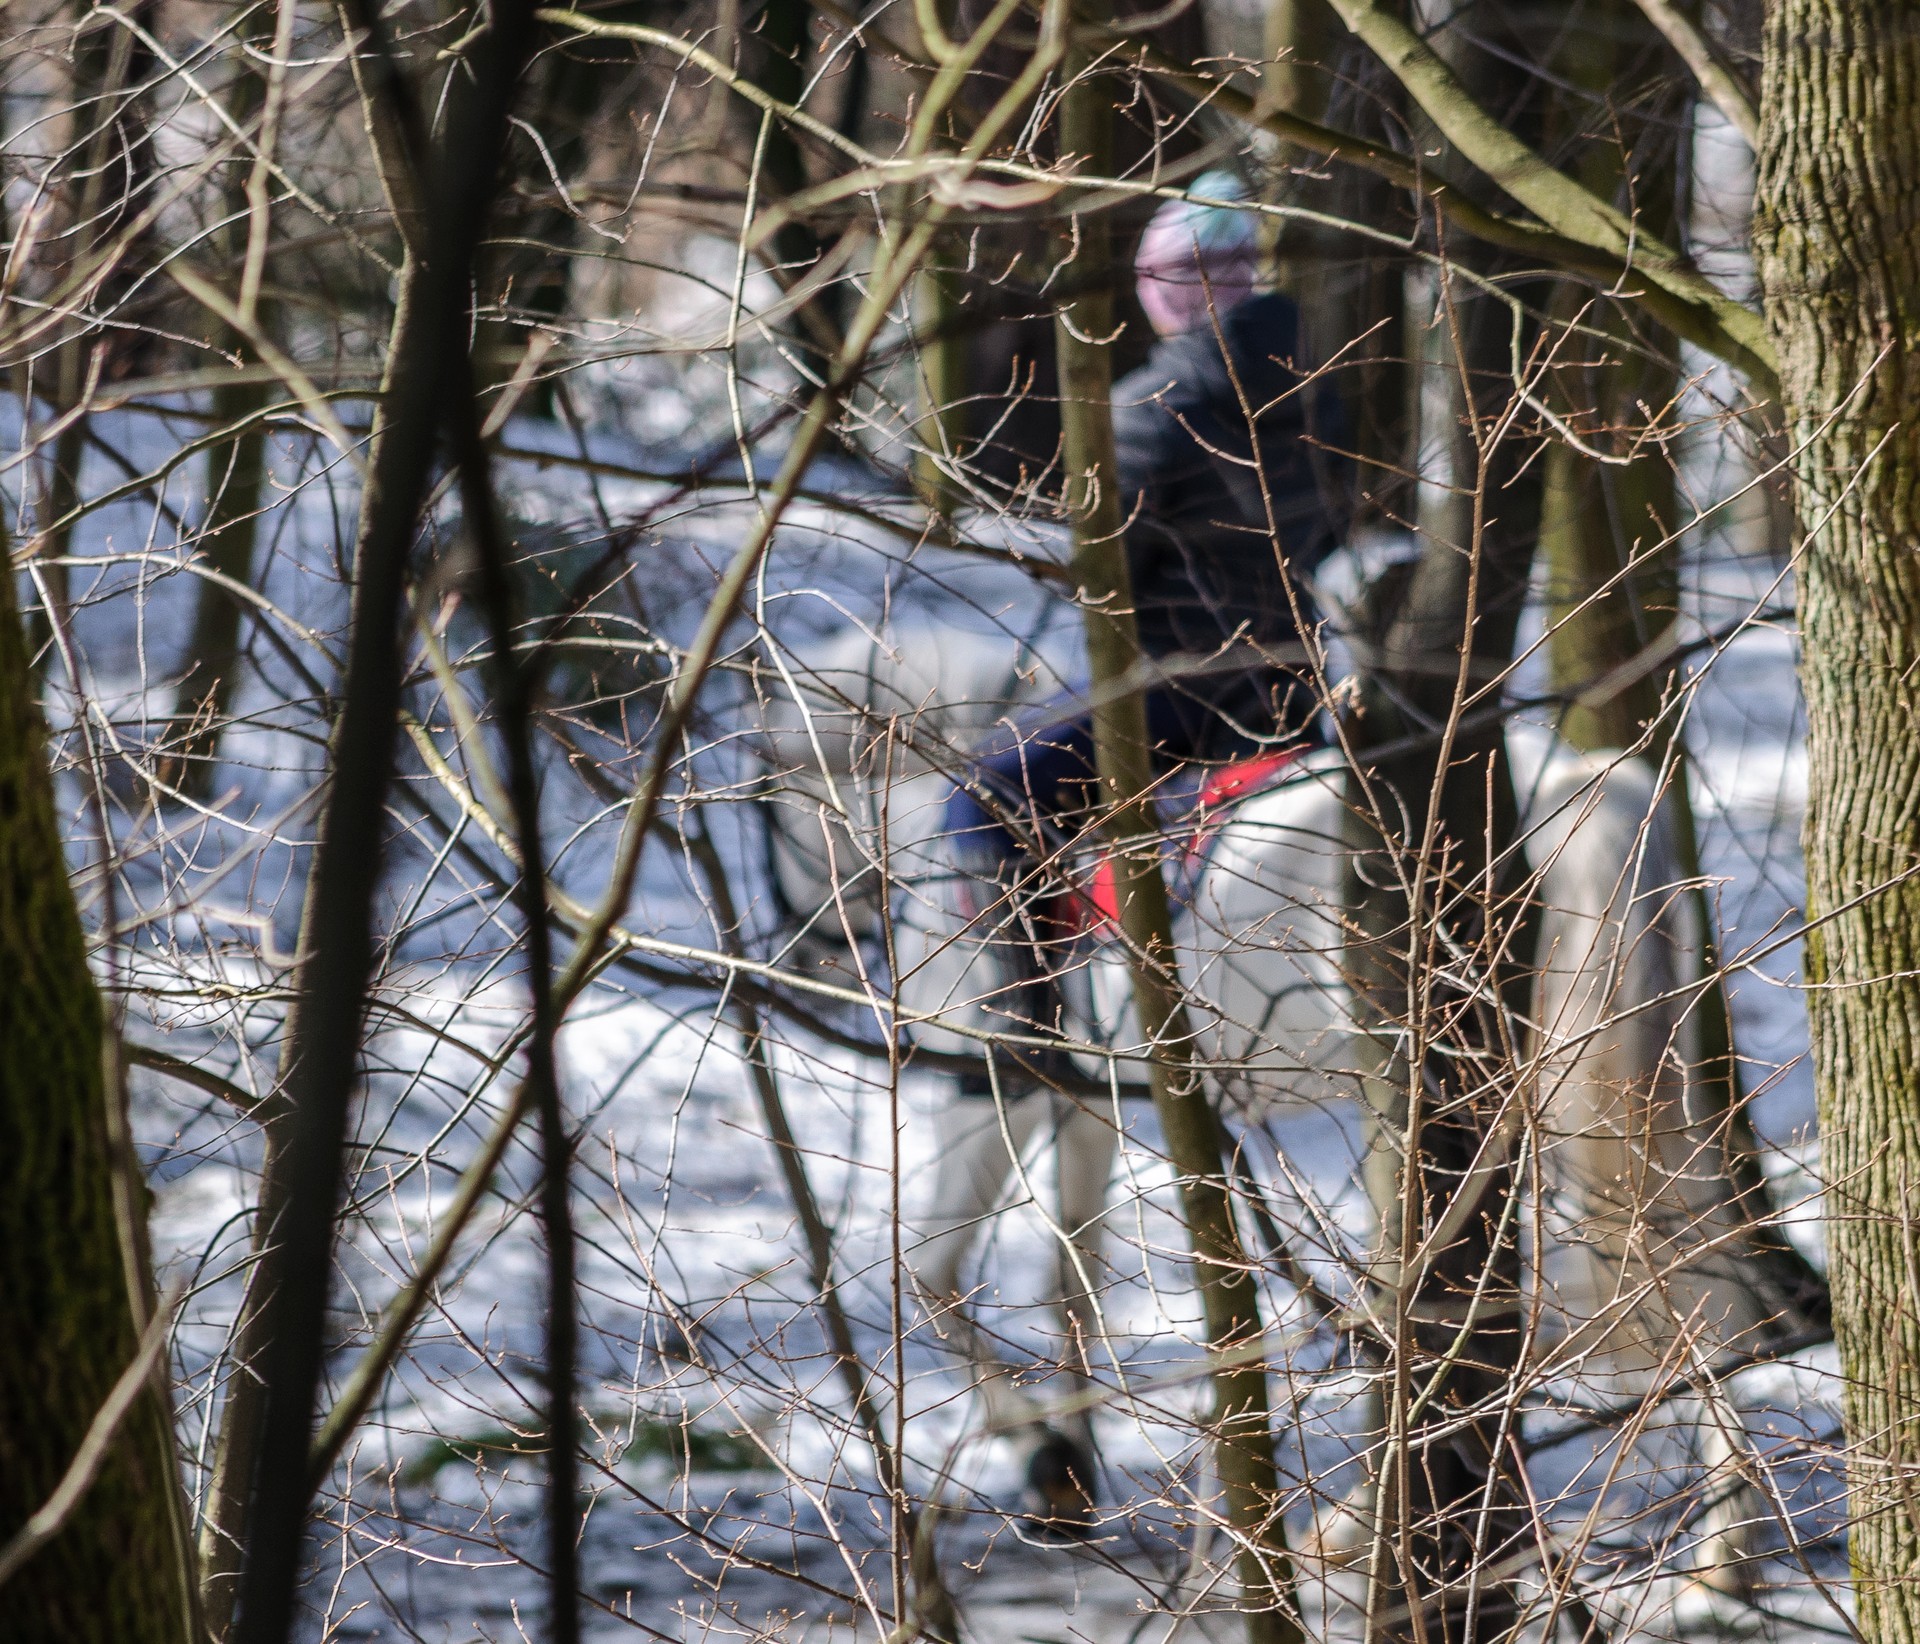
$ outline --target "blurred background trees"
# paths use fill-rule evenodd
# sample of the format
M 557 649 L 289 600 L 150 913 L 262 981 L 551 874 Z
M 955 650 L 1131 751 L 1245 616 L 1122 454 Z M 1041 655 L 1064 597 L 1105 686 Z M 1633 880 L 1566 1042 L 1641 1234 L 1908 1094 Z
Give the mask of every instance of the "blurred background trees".
M 5 485 L 18 611 L 0 611 L 0 838 L 10 999 L 6 1497 L 0 1538 L 29 1526 L 150 1337 L 172 1373 L 138 1383 L 86 1494 L 0 1597 L 47 1637 L 366 1635 L 526 1613 L 562 1640 L 624 1617 L 661 1632 L 843 1621 L 866 1637 L 996 1635 L 994 1570 L 1050 1593 L 1071 1558 L 1147 1609 L 1270 1638 L 1817 1626 L 1788 1594 L 1845 1605 L 1848 1533 L 1869 1638 L 1908 1627 L 1908 1278 L 1910 670 L 1906 35 L 1897 8 L 1772 7 L 1763 84 L 1758 3 L 1237 0 L 1102 9 L 1016 0 L 469 6 L 36 2 L 5 12 Z M 1303 667 L 1344 774 L 1345 903 L 1325 955 L 1353 995 L 1353 1084 L 1308 1121 L 1234 1105 L 1235 1067 L 1207 1063 L 1176 824 L 1151 803 L 1108 402 L 1152 342 L 1128 270 L 1153 211 L 1224 171 L 1303 323 L 1297 360 L 1337 413 L 1312 435 L 1348 525 Z M 1768 1326 L 1721 1352 L 1692 1320 L 1655 1377 L 1598 1390 L 1541 1324 L 1550 1131 L 1500 1118 L 1541 1080 L 1539 899 L 1507 729 L 1512 720 L 1656 774 L 1705 964 L 1686 979 L 1686 1167 L 1740 1213 L 1725 1246 Z M 908 1027 L 897 941 L 933 792 L 1007 708 L 1091 680 L 1129 982 L 1064 938 L 1067 1019 L 949 1045 Z M 1076 1282 L 1108 1308 L 1078 1351 L 1101 1435 L 1100 1534 L 1068 1555 L 1018 1550 L 1002 1432 L 964 1436 L 964 1338 L 1042 1386 L 1067 1328 L 1037 1322 L 1043 1253 L 1078 1246 L 1028 1181 L 989 1221 L 978 1327 L 914 1290 L 916 1224 L 953 1080 L 995 1077 L 1008 1046 L 1117 1135 L 1120 1259 Z M 1815 1152 L 1794 964 L 1807 922 L 1825 1154 Z M 1810 890 L 1799 889 L 1795 642 L 1805 645 Z M 1837 1506 L 1840 1436 L 1816 1412 L 1849 1386 L 1853 1516 Z M 833 895 L 801 908 L 777 869 L 812 852 Z M 1117 1053 L 1127 989 L 1151 1049 Z M 1806 1207 L 1840 1183 L 1830 1241 Z M 1062 907 L 1092 870 L 1061 858 Z

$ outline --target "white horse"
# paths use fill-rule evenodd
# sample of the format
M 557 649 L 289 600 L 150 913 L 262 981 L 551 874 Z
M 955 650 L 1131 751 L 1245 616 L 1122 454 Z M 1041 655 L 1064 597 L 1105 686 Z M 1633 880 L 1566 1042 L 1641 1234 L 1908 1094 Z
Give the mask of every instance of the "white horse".
M 1541 926 L 1526 1052 L 1493 1145 L 1538 1161 L 1530 1294 L 1543 1325 L 1536 1382 L 1572 1386 L 1601 1401 L 1647 1394 L 1663 1379 L 1697 1374 L 1758 1342 L 1774 1313 L 1741 1259 L 1745 1223 L 1724 1165 L 1724 1115 L 1706 1101 L 1697 1052 L 1702 936 L 1656 775 L 1640 760 L 1577 753 L 1545 732 L 1514 726 L 1507 739 Z M 970 747 L 996 718 L 1055 684 L 996 645 L 959 634 L 848 633 L 818 651 L 769 719 L 767 754 L 782 780 L 770 865 L 786 904 L 817 932 L 869 940 L 888 918 L 909 1037 L 928 1049 L 977 1057 L 995 1034 L 1033 1047 L 1063 1037 L 1083 1078 L 1141 1066 L 1122 962 L 1097 948 L 1050 979 L 1065 1015 L 1037 1021 L 1028 906 L 955 868 L 940 838 L 942 802 Z M 1201 1053 L 1221 1099 L 1252 1118 L 1358 1096 L 1356 1028 L 1342 962 L 1347 786 L 1340 757 L 1330 749 L 1305 756 L 1270 785 L 1206 819 L 1189 855 L 1178 943 Z M 964 1261 L 1038 1136 L 1054 1142 L 1058 1196 L 1049 1218 L 1060 1255 L 1059 1303 L 1069 1377 L 1084 1376 L 1097 1343 L 1101 1224 L 1117 1137 L 1111 1106 L 1039 1091 L 1002 1057 L 989 1101 L 954 1099 L 939 1115 L 939 1179 L 917 1226 L 912 1266 L 930 1299 L 957 1296 Z M 1053 1420 L 977 1339 L 971 1341 L 990 1423 L 1025 1449 L 1030 1484 L 1063 1517 L 1091 1506 L 1085 1414 Z M 1724 1505 L 1706 1535 L 1727 1542 L 1738 1507 Z

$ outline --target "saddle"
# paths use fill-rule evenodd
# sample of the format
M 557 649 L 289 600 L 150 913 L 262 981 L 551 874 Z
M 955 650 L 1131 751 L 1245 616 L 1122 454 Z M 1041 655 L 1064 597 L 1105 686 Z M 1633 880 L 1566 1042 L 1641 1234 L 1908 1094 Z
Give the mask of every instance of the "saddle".
M 1208 850 L 1224 823 L 1242 803 L 1277 786 L 1287 771 L 1309 751 L 1306 743 L 1256 755 L 1209 769 L 1166 829 L 1168 843 L 1165 853 L 1174 869 L 1170 889 L 1177 900 L 1184 900 L 1205 864 Z M 1083 873 L 1073 874 L 1074 888 L 1059 898 L 1055 919 L 1072 935 L 1106 939 L 1119 934 L 1119 901 L 1113 852 L 1103 849 L 1089 856 Z

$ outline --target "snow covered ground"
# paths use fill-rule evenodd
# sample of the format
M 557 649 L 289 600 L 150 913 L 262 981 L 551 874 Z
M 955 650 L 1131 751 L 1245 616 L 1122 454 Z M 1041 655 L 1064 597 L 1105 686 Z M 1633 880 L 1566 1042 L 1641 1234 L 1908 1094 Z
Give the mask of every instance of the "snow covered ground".
M 615 968 L 572 1015 L 561 1044 L 569 1105 L 579 1124 L 584 1398 L 594 1429 L 585 1556 L 594 1637 L 878 1639 L 893 1597 L 888 1515 L 826 1350 L 789 1203 L 732 1027 L 715 1019 L 710 994 Z M 936 1545 L 971 1639 L 1172 1639 L 1232 1635 L 1208 1610 L 1230 1600 L 1193 1539 L 1196 1314 L 1150 1113 L 1130 1103 L 1112 1216 L 1118 1235 L 1105 1305 L 1113 1353 L 1147 1395 L 1100 1415 L 1103 1523 L 1085 1546 L 1046 1544 L 1013 1513 L 1020 1482 L 1007 1444 L 981 1435 L 958 1346 L 919 1315 L 906 1278 L 914 1211 L 939 1165 L 927 1116 L 944 1097 L 940 1082 L 787 1030 L 776 1056 L 779 1080 L 836 1242 L 838 1275 L 863 1355 L 904 1432 L 912 1487 L 941 1486 L 954 1511 Z M 287 501 L 270 516 L 263 593 L 277 607 L 209 818 L 113 777 L 123 866 L 110 895 L 94 876 L 90 914 L 126 936 L 114 983 L 135 1039 L 203 1060 L 249 1091 L 268 1081 L 280 1024 L 342 603 L 338 555 L 353 516 L 351 473 L 297 463 L 282 451 Z M 537 1456 L 530 1454 L 539 1341 L 541 1250 L 527 1209 L 535 1161 L 516 1150 L 341 1474 L 312 1592 L 315 1637 L 451 1640 L 537 1636 Z M 354 1152 L 356 1211 L 336 1313 L 342 1365 L 425 1244 L 452 1183 L 509 1094 L 493 1059 L 519 1018 L 497 881 L 457 848 L 458 816 L 416 761 L 407 765 L 388 915 L 397 930 Z M 1739 1044 L 1782 1205 L 1811 1240 L 1812 1104 L 1794 929 L 1805 771 L 1790 625 L 1772 619 L 1739 626 L 1703 669 L 1689 723 L 1706 872 L 1715 880 Z M 1642 1577 L 1647 1538 L 1630 1523 L 1599 1544 L 1618 1575 L 1609 1618 L 1654 1635 L 1785 1627 L 1794 1637 L 1841 1631 L 1824 1578 L 1835 1577 L 1830 1356 L 1820 1350 L 1732 1378 L 1778 1509 L 1811 1550 L 1763 1565 L 1759 1611 Z M 100 745 L 137 737 L 168 709 L 191 588 L 164 509 L 136 494 L 95 518 L 76 550 L 78 696 L 55 670 L 76 865 L 101 854 L 80 776 L 83 721 Z M 247 1120 L 217 1098 L 145 1070 L 134 1083 L 161 1263 L 193 1284 L 177 1343 L 184 1442 L 205 1465 L 225 1330 L 239 1299 L 255 1139 Z M 1023 632 L 1034 611 L 1028 578 L 922 552 L 882 588 L 873 565 L 912 550 L 866 523 L 814 507 L 796 522 L 755 597 L 782 633 L 924 609 Z M 1044 1364 L 1058 1345 L 1046 1295 L 1055 1240 L 1031 1203 L 998 1217 L 976 1267 L 983 1317 L 1015 1358 Z M 665 513 L 634 552 L 663 629 L 738 528 L 740 509 Z M 1689 620 L 1715 633 L 1791 598 L 1771 557 L 1733 552 L 1721 534 L 1692 555 Z M 1307 1194 L 1351 1228 L 1361 1215 L 1352 1125 L 1335 1113 L 1283 1122 L 1274 1137 Z M 554 780 L 557 877 L 586 900 L 600 881 L 617 815 L 603 797 Z M 685 861 L 656 849 L 628 924 L 709 949 L 719 940 Z M 1311 1340 L 1300 1348 L 1300 1465 L 1335 1461 L 1355 1397 Z M 530 526 L 585 516 L 578 470 L 526 461 L 510 474 Z M 183 430 L 132 415 L 103 421 L 104 436 L 136 471 L 158 464 Z M 719 806 L 715 841 L 749 895 L 759 885 L 751 826 Z M 617 518 L 660 505 L 667 482 L 602 476 L 596 504 Z M 187 464 L 164 482 L 165 505 L 191 518 L 199 474 Z M 702 779 L 723 787 L 741 768 L 719 737 Z M 567 454 L 554 430 L 529 425 L 518 443 Z M 1033 1197 L 1049 1198 L 1046 1156 L 1033 1163 Z

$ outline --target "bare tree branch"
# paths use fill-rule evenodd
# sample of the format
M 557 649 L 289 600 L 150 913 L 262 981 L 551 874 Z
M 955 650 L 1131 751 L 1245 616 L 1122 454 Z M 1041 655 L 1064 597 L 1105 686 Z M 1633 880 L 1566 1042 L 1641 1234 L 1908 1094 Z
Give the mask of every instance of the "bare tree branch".
M 1734 343 L 1771 370 L 1772 348 L 1759 313 L 1731 299 L 1692 269 L 1680 254 L 1643 230 L 1643 226 L 1547 163 L 1537 152 L 1508 131 L 1481 106 L 1448 63 L 1404 22 L 1375 0 L 1330 0 L 1347 26 L 1377 54 L 1465 161 L 1538 216 L 1549 228 L 1582 246 L 1616 257 L 1675 297 L 1706 308 Z
M 1692 71 L 1709 98 L 1757 154 L 1759 147 L 1759 116 L 1750 94 L 1723 62 L 1697 24 L 1671 0 L 1635 0 L 1643 12 Z

